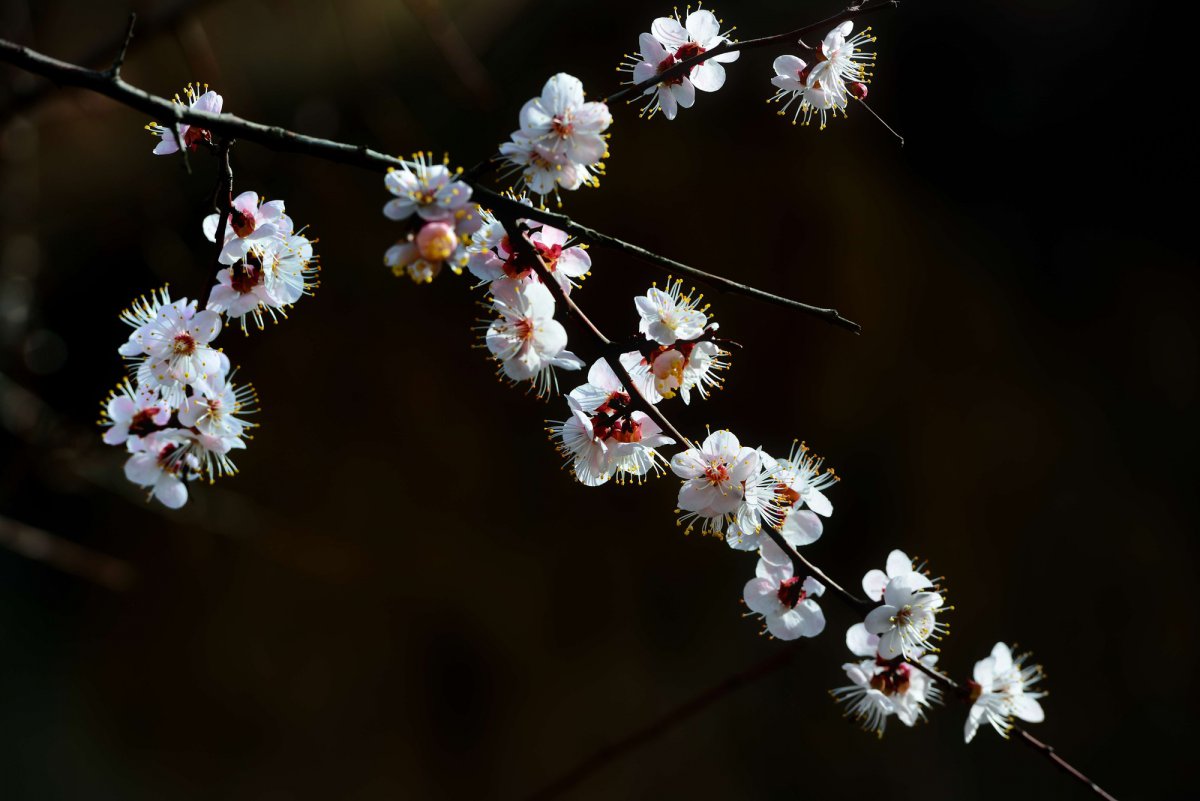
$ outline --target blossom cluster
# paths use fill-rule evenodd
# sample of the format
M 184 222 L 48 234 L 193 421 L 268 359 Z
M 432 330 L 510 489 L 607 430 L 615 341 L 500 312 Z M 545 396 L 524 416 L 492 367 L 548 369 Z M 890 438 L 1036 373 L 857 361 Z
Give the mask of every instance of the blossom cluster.
M 575 190 L 582 186 L 597 186 L 605 168 L 603 160 L 609 156 L 606 131 L 613 119 L 605 102 L 586 102 L 582 81 L 568 74 L 558 72 L 547 81 L 540 96 L 526 102 L 519 114 L 519 127 L 500 148 L 500 154 L 509 167 L 509 174 L 519 174 L 521 182 L 530 191 L 542 197 L 553 194 L 558 198 L 558 190 Z
M 654 19 L 650 32 L 640 34 L 638 55 L 629 55 L 618 70 L 630 73 L 629 84 L 638 85 L 654 79 L 686 60 L 695 58 L 728 42 L 728 31 L 721 32 L 721 23 L 711 11 L 704 9 L 689 12 L 683 21 L 676 12 L 674 16 Z M 643 94 L 647 99 L 641 110 L 642 116 L 651 117 L 660 112 L 669 121 L 677 116 L 679 108 L 691 108 L 694 104 L 697 90 L 704 92 L 715 92 L 725 84 L 724 64 L 736 61 L 740 55 L 739 51 L 721 53 L 697 63 L 682 72 L 678 70 L 644 89 Z
M 816 637 L 827 627 L 820 600 L 830 589 L 848 595 L 798 551 L 820 539 L 834 506 L 825 493 L 839 478 L 800 441 L 782 458 L 720 429 L 693 443 L 671 426 L 661 409 L 677 395 L 687 405 L 721 387 L 730 356 L 702 297 L 672 278 L 634 298 L 638 333 L 614 343 L 597 333 L 603 349 L 581 383 L 566 393 L 567 417 L 547 429 L 573 475 L 583 486 L 636 482 L 671 472 L 680 482 L 676 497 L 677 525 L 722 539 L 731 549 L 756 555 L 755 575 L 744 585 L 742 603 L 769 636 L 782 640 Z M 568 332 L 556 315 L 561 305 L 582 319 L 573 297 L 593 268 L 587 246 L 537 218 L 529 192 L 544 210 L 546 196 L 597 184 L 605 169 L 612 116 L 605 102 L 588 101 L 578 78 L 558 72 L 520 110 L 518 128 L 498 150 L 503 176 L 517 176 L 524 219 L 500 218 L 476 204 L 470 175 L 421 151 L 388 170 L 383 182 L 391 197 L 381 210 L 401 231 L 383 259 L 395 275 L 430 284 L 445 268 L 458 275 L 467 270 L 487 292 L 488 319 L 480 321 L 480 338 L 502 375 L 513 383 L 527 382 L 541 397 L 558 391 L 558 371 L 580 371 L 586 363 L 568 349 Z M 213 344 L 222 329 L 236 319 L 244 332 L 278 318 L 317 284 L 313 241 L 295 227 L 282 202 L 245 191 L 229 201 L 228 213 L 206 216 L 201 231 L 216 246 L 220 268 L 204 309 L 188 298 L 172 300 L 166 287 L 138 300 L 120 316 L 133 330 L 118 352 L 130 361 L 130 372 L 102 406 L 103 441 L 127 449 L 126 476 L 170 509 L 187 503 L 189 482 L 236 472 L 229 453 L 246 447 L 258 401 L 252 386 L 236 383 L 229 359 Z M 945 589 L 903 551 L 895 550 L 860 582 L 870 610 L 846 632 L 845 642 L 854 659 L 841 665 L 850 683 L 830 692 L 865 729 L 882 735 L 890 717 L 911 728 L 943 697 L 935 643 L 947 635 Z M 672 120 L 701 93 L 721 90 L 739 47 L 711 10 L 689 8 L 685 16 L 658 17 L 639 38 L 639 51 L 620 67 L 643 97 L 641 115 Z M 773 63 L 778 113 L 806 125 L 845 113 L 851 99 L 865 100 L 874 57 L 870 27 L 854 35 L 851 20 L 830 30 L 809 58 L 781 54 Z M 1041 721 L 1041 669 L 1000 642 L 978 664 L 962 695 L 972 701 L 963 735 L 969 743 L 984 722 L 1006 737 L 1015 720 Z M 218 146 L 214 133 L 196 124 L 151 125 L 157 156 Z M 195 111 L 220 114 L 224 99 L 206 86 L 189 85 L 174 102 Z
M 693 391 L 706 398 L 709 389 L 722 383 L 717 373 L 729 366 L 721 357 L 728 355 L 712 337 L 718 324 L 709 322 L 707 307 L 699 308 L 701 297 L 682 293 L 682 281 L 668 281 L 666 292 L 655 286 L 633 300 L 640 319 L 638 336 L 627 351 L 616 356 L 614 365 L 607 356 L 596 361 L 589 370 L 587 383 L 577 386 L 567 394 L 569 418 L 551 422 L 550 432 L 575 477 L 586 486 L 598 486 L 612 479 L 640 481 L 648 475 L 665 473 L 666 460 L 656 449 L 674 443 L 648 409 L 678 394 L 688 403 Z
M 886 562 L 886 570 L 872 569 L 862 579 L 863 591 L 870 600 L 883 603 L 868 614 L 864 622 L 855 624 L 846 633 L 846 646 L 859 660 L 842 665 L 852 684 L 832 691 L 833 696 L 847 704 L 848 713 L 861 722 L 863 727 L 882 736 L 888 718 L 894 715 L 910 728 L 924 717 L 924 709 L 940 700 L 940 690 L 916 664 L 931 670 L 938 660 L 929 642 L 944 630 L 944 625 L 935 618 L 942 605 L 942 597 L 926 574 L 914 567 L 913 561 L 902 550 L 892 550 Z
M 314 241 L 297 231 L 281 200 L 262 201 L 256 193 L 248 190 L 233 198 L 225 223 L 218 263 L 229 266 L 217 272 L 217 283 L 210 292 L 206 309 L 223 314 L 230 320 L 236 319 L 245 334 L 248 330 L 248 322 L 252 321 L 259 330 L 264 329 L 266 317 L 277 322 L 302 297 L 315 291 L 319 269 L 313 247 Z M 220 216 L 212 213 L 203 220 L 202 229 L 207 239 L 215 244 L 220 231 Z
M 398 276 L 406 274 L 416 283 L 430 283 L 448 266 L 456 274 L 461 274 L 468 261 L 467 245 L 482 223 L 477 206 L 471 202 L 472 188 L 458 178 L 462 169 L 452 172 L 445 161 L 436 164 L 425 152 L 419 152 L 398 168 L 390 168 L 385 178 L 385 188 L 395 197 L 383 206 L 383 213 L 389 219 L 404 224 L 403 237 L 385 252 L 384 263 Z
M 627 57 L 618 70 L 629 74 L 626 84 L 643 89 L 642 116 L 652 117 L 659 113 L 668 120 L 674 120 L 680 109 L 694 106 L 697 91 L 714 93 L 723 86 L 726 78 L 724 64 L 738 60 L 740 50 L 730 48 L 732 29 L 722 31 L 722 24 L 710 10 L 696 9 L 681 20 L 678 14 L 653 20 L 650 31 L 640 35 L 638 53 Z M 876 41 L 869 28 L 852 36 L 853 22 L 847 20 L 828 32 L 815 51 L 815 63 L 811 64 L 795 55 L 780 55 L 773 63 L 775 74 L 770 80 L 777 90 L 768 102 L 785 102 L 778 113 L 785 116 L 794 102 L 793 123 L 800 122 L 806 125 L 815 117 L 823 130 L 830 117 L 845 113 L 850 99 L 865 100 L 876 54 L 865 48 Z M 700 58 L 711 51 L 717 52 L 709 58 Z M 686 60 L 691 64 L 685 68 L 678 66 Z
M 776 74 L 770 81 L 778 90 L 769 100 L 775 102 L 786 101 L 777 113 L 783 117 L 793 102 L 797 104 L 792 119 L 794 124 L 799 121 L 806 126 L 815 116 L 819 121 L 821 130 L 826 127 L 828 117 L 835 117 L 840 112 L 844 115 L 850 98 L 865 100 L 871 74 L 866 68 L 874 63 L 876 54 L 862 49 L 876 40 L 869 28 L 851 37 L 854 22 L 847 20 L 836 27 L 825 36 L 816 52 L 817 60 L 813 65 L 795 55 L 782 55 L 775 59 L 773 66 Z
M 573 244 L 564 231 L 523 218 L 517 221 L 517 230 L 524 241 L 519 245 L 513 242 L 503 225 L 488 210 L 480 210 L 481 224 L 467 245 L 467 267 L 482 287 L 487 285 L 491 310 L 498 316 L 481 324 L 483 343 L 498 364 L 500 373 L 513 382 L 529 381 L 540 398 L 558 390 L 555 369 L 580 370 L 585 363 L 568 350 L 566 329 L 554 318 L 556 307 L 554 293 L 541 281 L 542 270 L 552 279 L 555 290 L 568 296 L 590 272 L 591 260 L 584 247 Z M 528 206 L 525 196 L 513 197 Z
M 250 431 L 258 425 L 247 419 L 257 411 L 257 396 L 252 385 L 237 383 L 229 358 L 213 344 L 222 330 L 235 320 L 246 333 L 251 320 L 261 330 L 267 318 L 278 321 L 297 300 L 313 291 L 318 268 L 312 240 L 296 229 L 281 200 L 264 201 L 256 192 L 244 192 L 230 199 L 228 213 L 209 215 L 202 220 L 201 231 L 217 248 L 219 269 L 204 309 L 186 297 L 173 300 L 166 286 L 138 299 L 119 316 L 132 330 L 117 352 L 129 362 L 129 373 L 102 404 L 100 425 L 104 427 L 103 442 L 126 449 L 125 475 L 131 482 L 148 490 L 148 496 L 175 510 L 188 501 L 188 483 L 197 479 L 210 480 L 237 472 L 230 452 L 245 448 Z M 191 86 L 184 92 L 192 107 L 219 113 L 223 99 L 213 91 L 200 94 Z M 215 144 L 211 131 L 195 126 L 179 126 L 184 147 L 194 150 L 199 143 Z M 162 139 L 153 151 L 158 155 L 180 152 L 175 130 L 151 125 L 150 130 Z
M 210 479 L 236 471 L 228 453 L 245 447 L 245 433 L 254 426 L 244 418 L 254 412 L 256 399 L 252 386 L 238 386 L 233 382 L 228 357 L 211 346 L 223 326 L 220 313 L 210 310 L 197 310 L 197 303 L 183 298 L 173 302 L 166 287 L 134 302 L 120 317 L 134 329 L 118 352 L 131 361 L 132 379 L 125 378 L 102 406 L 101 424 L 106 428 L 102 439 L 109 445 L 124 445 L 129 454 L 125 467 L 126 477 L 169 508 L 181 508 L 189 497 L 186 482 L 203 477 Z

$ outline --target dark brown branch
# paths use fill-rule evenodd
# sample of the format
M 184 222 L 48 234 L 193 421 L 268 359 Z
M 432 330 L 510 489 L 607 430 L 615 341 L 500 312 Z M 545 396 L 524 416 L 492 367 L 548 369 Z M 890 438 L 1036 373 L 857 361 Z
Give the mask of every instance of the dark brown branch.
M 759 663 L 732 675 L 676 707 L 661 717 L 639 728 L 611 744 L 599 749 L 568 772 L 528 797 L 528 801 L 544 801 L 561 796 L 607 765 L 644 746 L 663 734 L 690 719 L 740 689 L 772 674 L 790 664 L 798 648 L 793 645 L 778 650 Z
M 306 135 L 275 126 L 269 126 L 225 113 L 216 114 L 196 110 L 149 93 L 105 72 L 86 69 L 45 55 L 0 38 L 0 60 L 52 79 L 57 83 L 91 90 L 155 117 L 193 124 L 225 137 L 251 141 L 277 151 L 293 152 L 378 172 L 403 166 L 403 160 L 365 147 Z M 835 310 L 805 304 L 691 267 L 575 222 L 563 215 L 523 205 L 477 184 L 472 184 L 478 201 L 499 213 L 517 211 L 520 218 L 531 219 L 560 228 L 575 236 L 627 254 L 656 266 L 709 284 L 720 290 L 749 296 L 818 317 L 852 331 L 858 332 L 859 325 L 844 318 Z
M 844 21 L 864 16 L 883 9 L 899 6 L 898 0 L 885 0 L 874 5 L 867 3 L 851 5 L 842 11 L 821 20 L 788 32 L 737 42 L 725 42 L 717 47 L 678 62 L 662 72 L 642 82 L 628 86 L 609 95 L 603 101 L 608 104 L 632 95 L 640 94 L 647 89 L 689 72 L 691 68 L 713 57 L 732 52 L 738 52 L 790 41 L 798 41 L 811 34 L 825 32 Z
M 678 276 L 685 276 L 706 283 L 720 291 L 744 295 L 817 317 L 856 333 L 862 330 L 858 324 L 841 316 L 836 309 L 818 307 L 773 294 L 739 282 L 698 269 L 650 251 L 637 245 L 616 238 L 576 222 L 567 216 L 546 210 L 533 210 L 485 187 L 475 186 L 473 198 L 494 210 L 503 209 L 520 213 L 521 217 L 534 219 L 562 230 L 582 240 L 622 252 L 667 270 Z
M 82 546 L 47 532 L 0 516 L 0 545 L 26 557 L 41 562 L 64 572 L 87 580 L 113 591 L 121 592 L 130 589 L 136 578 L 136 571 L 126 562 Z
M 162 3 L 155 4 L 155 13 L 145 13 L 139 18 L 138 31 L 139 41 L 145 42 L 165 32 L 170 31 L 190 15 L 199 12 L 206 6 L 214 4 L 215 0 L 180 0 L 165 9 Z M 49 82 L 41 82 L 29 89 L 15 91 L 9 103 L 0 110 L 0 128 L 17 115 L 35 108 L 59 87 Z M 88 66 L 104 64 L 114 50 L 121 46 L 122 39 L 105 43 L 82 56 L 75 63 Z
M 770 526 L 766 526 L 763 530 L 777 546 L 790 556 L 796 575 L 808 575 L 820 581 L 833 591 L 835 595 L 855 613 L 861 615 L 876 605 L 868 599 L 860 598 L 847 590 L 804 556 L 798 549 L 792 547 L 783 537 L 781 533 Z

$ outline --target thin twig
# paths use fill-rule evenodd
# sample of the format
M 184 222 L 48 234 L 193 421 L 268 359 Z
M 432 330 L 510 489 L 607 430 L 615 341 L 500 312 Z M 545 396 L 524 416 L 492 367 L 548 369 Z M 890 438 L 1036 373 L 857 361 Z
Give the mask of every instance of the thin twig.
M 377 172 L 404 166 L 403 160 L 365 147 L 306 135 L 275 126 L 270 126 L 244 119 L 232 114 L 200 111 L 149 93 L 117 77 L 61 61 L 0 38 L 0 60 L 50 78 L 58 83 L 87 89 L 109 97 L 124 105 L 154 116 L 188 122 L 223 136 L 251 141 L 277 151 L 298 153 Z M 523 205 L 477 184 L 472 184 L 478 200 L 498 213 L 504 209 L 519 212 L 520 218 L 531 219 L 565 230 L 573 235 L 630 255 L 651 264 L 710 284 L 721 290 L 753 297 L 814 316 L 855 332 L 860 329 L 857 324 L 842 317 L 836 310 L 812 306 L 693 268 L 578 223 L 563 215 Z
M 128 49 L 132 40 L 137 16 L 135 12 L 130 12 L 128 24 L 124 40 L 117 54 L 107 73 L 113 78 L 119 78 L 121 69 L 124 63 Z
M 176 119 L 173 123 L 173 129 L 182 159 L 186 173 L 191 176 L 192 172 L 188 148 L 185 146 L 180 122 Z
M 220 171 L 214 195 L 213 205 L 218 215 L 218 225 L 215 233 L 216 251 L 217 256 L 215 260 L 219 269 L 223 267 L 220 261 L 220 257 L 223 252 L 228 224 L 232 206 L 233 188 L 233 177 L 231 163 L 231 152 L 235 139 L 226 139 L 221 143 L 219 152 L 220 164 Z
M 758 299 L 823 319 L 858 334 L 861 330 L 858 324 L 841 316 L 836 309 L 817 307 L 761 290 L 749 285 L 695 268 L 578 223 L 565 215 L 542 209 L 534 210 L 488 188 L 476 186 L 473 194 L 475 199 L 495 211 L 502 208 L 521 213 L 522 217 L 531 218 L 560 229 L 580 239 L 624 253 L 659 267 L 674 274 L 688 277 L 708 284 L 720 291 L 734 293 Z
M 827 586 L 842 601 L 853 611 L 860 614 L 871 609 L 875 604 L 867 599 L 860 598 L 847 590 L 804 556 L 799 550 L 793 547 L 785 540 L 780 532 L 770 526 L 766 526 L 762 529 L 778 547 L 788 554 L 792 562 L 796 574 L 807 574 L 817 579 Z
M 1023 743 L 1031 747 L 1049 760 L 1057 767 L 1079 782 L 1091 789 L 1095 794 L 1106 801 L 1116 801 L 1118 800 L 1056 753 L 1054 748 L 1035 737 L 1022 727 L 1014 724 L 1011 729 L 1016 732 Z

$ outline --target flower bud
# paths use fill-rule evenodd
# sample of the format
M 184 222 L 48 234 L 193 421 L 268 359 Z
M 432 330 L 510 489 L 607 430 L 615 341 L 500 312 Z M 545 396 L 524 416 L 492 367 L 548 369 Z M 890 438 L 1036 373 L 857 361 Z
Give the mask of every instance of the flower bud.
M 416 242 L 418 250 L 422 258 L 430 262 L 441 262 L 447 260 L 455 252 L 458 242 L 454 226 L 446 222 L 437 221 L 425 223 L 417 235 Z

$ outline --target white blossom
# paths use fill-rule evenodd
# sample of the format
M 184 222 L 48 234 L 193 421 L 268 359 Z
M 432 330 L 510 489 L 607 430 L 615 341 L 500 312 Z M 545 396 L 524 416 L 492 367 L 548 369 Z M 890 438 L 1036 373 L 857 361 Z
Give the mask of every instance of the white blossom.
M 890 580 L 900 576 L 914 574 L 912 580 L 916 588 L 925 589 L 930 587 L 934 584 L 928 577 L 914 568 L 913 560 L 903 551 L 896 549 L 889 553 L 886 563 L 886 571 L 872 569 L 865 574 L 861 584 L 868 598 L 877 602 L 883 600 L 885 590 Z
M 181 406 L 178 413 L 180 423 L 189 428 L 193 427 L 205 435 L 221 438 L 242 438 L 248 429 L 257 425 L 244 419 L 243 416 L 255 413 L 257 409 L 257 395 L 252 385 L 248 384 L 238 386 L 230 378 L 212 382 L 200 393 L 189 396 Z
M 896 711 L 892 701 L 881 689 L 871 686 L 874 675 L 875 661 L 873 660 L 845 663 L 842 667 L 852 684 L 831 690 L 830 694 L 836 700 L 846 704 L 847 708 L 846 714 L 855 718 L 864 730 L 876 732 L 881 738 L 886 726 L 886 719 Z
M 172 303 L 168 284 L 160 288 L 152 291 L 147 295 L 138 297 L 125 309 L 119 314 L 119 319 L 134 329 L 126 341 L 118 349 L 119 354 L 126 357 L 135 357 L 143 354 L 142 343 L 149 328 L 157 319 L 160 309 Z
M 485 343 L 490 352 L 501 364 L 502 373 L 514 381 L 531 380 L 542 394 L 550 390 L 554 368 L 573 370 L 581 368 L 584 363 L 566 349 L 567 335 L 562 325 L 553 318 L 555 307 L 553 296 L 545 286 L 536 282 L 503 282 L 494 286 L 492 306 L 501 316 L 490 324 L 485 335 Z
M 913 726 L 925 717 L 924 710 L 940 700 L 941 693 L 930 677 L 920 670 L 901 660 L 884 661 L 873 657 L 844 664 L 843 668 L 852 684 L 831 690 L 832 697 L 847 705 L 847 714 L 857 719 L 865 730 L 872 731 L 882 738 L 888 717 L 895 715 L 907 726 Z M 936 656 L 928 655 L 921 658 L 921 663 L 931 668 L 936 662 Z
M 179 429 L 164 429 L 129 442 L 130 455 L 125 464 L 124 471 L 128 481 L 151 490 L 149 494 L 169 508 L 178 509 L 186 503 L 189 494 L 185 483 L 200 476 L 201 461 L 191 450 L 193 438 L 190 433 Z
M 224 231 L 224 244 L 218 259 L 220 264 L 232 265 L 245 257 L 252 247 L 271 239 L 285 237 L 293 233 L 294 224 L 286 214 L 284 201 L 276 200 L 260 203 L 258 194 L 247 190 L 232 200 Z M 202 224 L 202 230 L 209 241 L 215 243 L 220 226 L 220 218 L 218 214 L 207 215 Z
M 804 60 L 792 55 L 783 55 L 776 58 L 773 64 L 776 74 L 770 81 L 778 90 L 768 101 L 775 102 L 786 101 L 777 113 L 783 117 L 793 103 L 797 103 L 792 122 L 808 125 L 814 116 L 819 119 L 821 131 L 826 127 L 829 116 L 836 116 L 837 112 L 844 111 L 845 97 L 829 90 L 813 77 L 812 70 Z
M 683 295 L 681 280 L 668 280 L 665 290 L 652 286 L 644 296 L 636 296 L 634 303 L 640 317 L 639 331 L 648 338 L 662 345 L 671 345 L 680 340 L 695 340 L 703 334 L 708 323 L 707 304 L 702 310 L 698 307 L 704 296 Z
M 679 107 L 688 108 L 694 105 L 696 88 L 688 76 L 680 74 L 659 82 L 643 91 L 649 98 L 640 110 L 640 115 L 651 118 L 660 112 L 668 120 L 672 120 L 677 116 Z M 642 33 L 639 38 L 639 51 L 640 59 L 623 64 L 620 69 L 632 73 L 628 83 L 638 85 L 652 79 L 675 64 L 676 60 L 667 48 L 650 33 Z
M 852 84 L 869 81 L 871 75 L 866 68 L 874 63 L 877 54 L 862 49 L 864 45 L 873 43 L 877 40 L 870 32 L 870 27 L 851 37 L 854 22 L 847 20 L 829 32 L 820 45 L 821 60 L 812 67 L 811 82 L 815 85 L 823 85 L 827 91 L 838 98 L 841 106 L 846 106 L 846 95 L 852 92 Z
M 710 434 L 698 448 L 694 447 L 675 455 L 670 462 L 671 469 L 683 482 L 676 502 L 683 513 L 678 522 L 687 524 L 687 532 L 691 531 L 696 521 L 701 521 L 702 532 L 721 536 L 729 524 L 735 521 L 737 511 L 744 498 L 743 482 L 755 475 L 759 467 L 759 456 L 756 450 L 741 446 L 736 436 L 724 429 Z
M 744 601 L 749 609 L 763 618 L 766 631 L 778 639 L 793 640 L 802 637 L 815 637 L 825 629 L 825 619 L 822 610 L 814 599 L 824 593 L 825 586 L 811 576 L 801 579 L 793 575 L 793 567 L 789 560 L 779 564 L 760 558 L 756 568 L 756 578 L 749 581 L 744 587 Z
M 534 141 L 521 139 L 503 143 L 498 150 L 512 168 L 504 175 L 519 173 L 524 186 L 530 191 L 541 196 L 544 204 L 544 197 L 553 193 L 559 206 L 562 200 L 558 195 L 558 189 L 573 191 L 584 185 L 598 186 L 598 178 L 590 172 L 586 166 L 571 161 L 564 152 L 557 152 L 551 146 Z
M 668 49 L 673 58 L 673 63 L 689 59 L 714 49 L 730 40 L 720 30 L 721 23 L 710 10 L 698 9 L 688 14 L 682 25 L 678 16 L 657 18 L 651 25 L 651 34 Z M 741 54 L 738 50 L 717 55 L 692 67 L 687 75 L 697 90 L 708 92 L 718 91 L 723 85 L 726 78 L 723 63 L 735 62 Z
M 810 453 L 808 446 L 804 442 L 794 443 L 788 457 L 779 461 L 779 482 L 792 508 L 800 509 L 803 505 L 817 514 L 827 517 L 833 514 L 833 505 L 824 494 L 823 490 L 833 485 L 839 480 L 832 469 L 822 471 L 823 459 Z
M 447 265 L 456 274 L 460 274 L 468 263 L 471 238 L 483 223 L 478 206 L 470 202 L 472 191 L 470 186 L 456 177 L 462 170 L 452 172 L 445 163 L 434 163 L 427 153 L 419 152 L 409 161 L 403 161 L 401 168 L 390 168 L 385 178 L 385 186 L 395 197 L 384 206 L 383 213 L 390 219 L 405 223 L 405 234 L 384 253 L 384 262 L 396 276 L 407 275 L 416 283 L 430 283 Z
M 943 605 L 943 597 L 940 592 L 927 589 L 929 579 L 919 573 L 911 572 L 891 578 L 885 588 L 882 605 L 869 612 L 864 622 L 867 632 L 880 636 L 879 655 L 888 661 L 902 655 L 905 659 L 914 658 L 925 650 L 935 650 L 931 643 L 942 636 L 947 630 L 946 624 L 938 620 L 937 616 Z
M 586 102 L 582 81 L 566 73 L 558 73 L 550 78 L 544 86 L 541 96 L 527 101 L 520 113 L 520 129 L 512 134 L 513 140 L 537 143 L 553 153 L 563 155 L 568 161 L 591 171 L 602 171 L 603 165 L 599 163 L 609 155 L 604 132 L 612 122 L 611 114 L 604 102 Z
M 870 75 L 865 68 L 874 62 L 875 54 L 864 51 L 861 46 L 875 41 L 868 29 L 848 39 L 854 23 L 846 21 L 835 28 L 824 38 L 818 52 L 820 60 L 811 65 L 795 55 L 782 55 L 775 59 L 773 66 L 776 74 L 771 81 L 778 91 L 769 100 L 776 102 L 787 100 L 778 112 L 782 117 L 794 102 L 798 104 L 792 121 L 808 125 L 814 116 L 819 119 L 821 130 L 826 127 L 829 116 L 836 116 L 839 112 L 844 116 L 850 97 L 865 99 Z
M 768 538 L 761 532 L 764 525 L 777 529 L 783 521 L 785 510 L 778 493 L 778 462 L 760 447 L 757 451 L 757 470 L 743 482 L 742 500 L 735 511 L 733 521 L 727 526 L 725 537 L 726 543 L 736 550 L 755 550 Z
M 1044 720 L 1044 712 L 1038 699 L 1046 694 L 1032 689 L 1043 677 L 1041 665 L 1024 665 L 1030 654 L 1013 655 L 1008 645 L 998 641 L 989 656 L 977 662 L 973 672 L 973 681 L 968 683 L 973 703 L 964 728 L 965 742 L 971 742 L 982 722 L 987 721 L 1002 737 L 1007 737 L 1014 717 L 1035 724 Z
M 452 172 L 446 163 L 435 163 L 429 153 L 417 152 L 410 161 L 404 161 L 400 168 L 389 167 L 385 180 L 385 187 L 396 197 L 384 205 L 383 212 L 387 218 L 396 221 L 408 220 L 414 213 L 423 221 L 456 220 L 457 213 L 470 209 L 471 187 L 457 178 L 461 170 Z
M 599 486 L 611 480 L 615 461 L 604 436 L 598 433 L 591 417 L 580 409 L 572 408 L 570 417 L 563 421 L 552 421 L 549 430 L 552 440 L 556 440 L 558 450 L 567 460 L 576 479 L 586 486 Z
M 212 133 L 206 129 L 188 123 L 180 122 L 177 126 L 172 124 L 164 126 L 152 121 L 145 128 L 162 140 L 154 147 L 153 154 L 162 155 L 178 152 L 180 148 L 176 135 L 176 127 L 184 145 L 189 151 L 195 151 L 200 142 L 212 144 Z M 189 84 L 185 87 L 183 100 L 176 94 L 173 101 L 178 105 L 187 104 L 190 110 L 219 114 L 223 105 L 223 97 L 214 91 L 209 90 L 206 83 L 203 87 L 205 91 L 201 93 L 199 84 Z
M 117 387 L 102 406 L 101 425 L 107 428 L 102 437 L 105 443 L 111 445 L 125 444 L 128 440 L 142 437 L 166 426 L 173 410 L 162 399 L 157 388 L 134 387 L 126 377 Z
M 482 283 L 531 278 L 540 281 L 529 256 L 517 252 L 503 228 L 488 211 L 482 214 L 483 225 L 476 231 L 468 248 L 470 255 L 467 267 Z M 573 245 L 565 232 L 551 226 L 538 224 L 528 235 L 533 249 L 566 295 L 579 285 L 576 280 L 587 276 L 591 268 L 591 260 L 584 246 Z M 530 221 L 517 221 L 528 226 Z
M 280 315 L 286 318 L 286 310 L 303 296 L 312 292 L 317 285 L 316 277 L 319 269 L 311 240 L 299 233 L 255 242 L 241 262 L 218 272 L 216 284 L 211 291 L 206 308 L 239 320 L 243 331 L 247 331 L 248 320 L 252 320 L 261 331 L 267 316 L 276 321 Z
M 163 387 L 165 391 L 176 391 L 183 386 L 205 387 L 206 382 L 223 374 L 225 366 L 220 354 L 208 344 L 219 334 L 222 326 L 220 314 L 209 310 L 197 312 L 195 301 L 190 302 L 185 298 L 160 307 L 153 321 L 136 329 L 122 350 L 125 355 L 142 353 L 142 361 L 138 369 L 138 382 L 148 388 Z
M 720 32 L 720 24 L 710 11 L 700 9 L 690 13 L 682 25 L 677 16 L 657 18 L 652 24 L 650 33 L 642 33 L 639 38 L 639 54 L 621 65 L 619 70 L 630 73 L 629 83 L 636 85 L 652 80 L 680 62 L 700 55 L 724 43 L 728 38 Z M 694 104 L 696 90 L 712 92 L 721 88 L 725 79 L 723 63 L 735 61 L 741 53 L 735 51 L 718 55 L 692 66 L 689 70 L 661 81 L 644 89 L 643 94 L 649 98 L 641 109 L 641 115 L 651 117 L 661 111 L 666 120 L 674 119 L 680 107 L 689 108 Z
M 704 340 L 697 342 L 682 342 L 658 348 L 645 358 L 640 370 L 648 372 L 653 379 L 655 393 L 666 398 L 681 397 L 685 404 L 690 404 L 691 394 L 694 389 L 705 399 L 711 390 L 721 388 L 724 379 L 717 374 L 729 367 L 728 352 L 723 350 L 714 341 Z
M 565 421 L 554 423 L 550 430 L 553 438 L 559 441 L 559 450 L 567 457 L 578 480 L 587 486 L 597 486 L 615 477 L 619 483 L 627 479 L 639 481 L 651 472 L 661 474 L 666 460 L 656 449 L 674 442 L 649 415 L 634 409 L 631 396 L 609 364 L 603 358 L 593 363 L 588 374 L 588 382 L 573 389 L 567 397 L 573 415 Z

